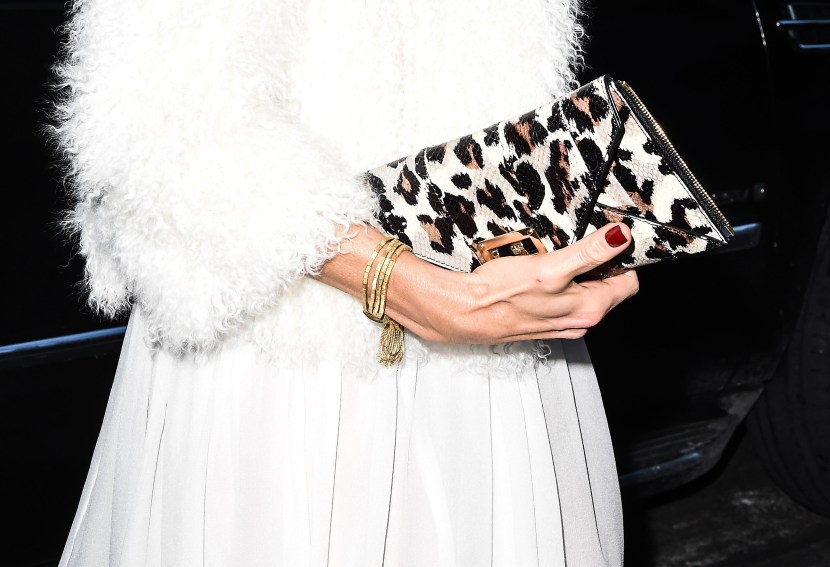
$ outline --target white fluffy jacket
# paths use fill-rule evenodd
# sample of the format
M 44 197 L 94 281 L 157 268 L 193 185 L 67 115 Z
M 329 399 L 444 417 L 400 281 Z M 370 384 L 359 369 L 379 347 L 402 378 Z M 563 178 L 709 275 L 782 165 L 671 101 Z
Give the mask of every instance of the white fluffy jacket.
M 577 0 L 247 0 L 75 0 L 57 76 L 65 94 L 57 106 L 56 136 L 67 162 L 75 202 L 66 223 L 78 236 L 92 306 L 109 316 L 137 305 L 143 310 L 157 344 L 176 351 L 209 351 L 234 336 L 255 342 L 276 359 L 351 355 L 371 361 L 377 346 L 375 325 L 364 319 L 357 301 L 308 277 L 336 252 L 336 227 L 370 222 L 375 204 L 372 195 L 354 179 L 361 171 L 541 105 L 573 85 L 572 67 L 579 60 Z

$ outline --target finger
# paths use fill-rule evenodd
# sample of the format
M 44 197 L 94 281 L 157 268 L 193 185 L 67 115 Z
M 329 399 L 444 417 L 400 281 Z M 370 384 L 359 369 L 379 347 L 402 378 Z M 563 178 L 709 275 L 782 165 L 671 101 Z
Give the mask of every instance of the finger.
M 636 294 L 639 290 L 639 281 L 636 273 L 633 269 L 612 277 L 601 280 L 593 280 L 577 284 L 590 295 L 600 298 L 606 305 L 606 313 L 624 301 Z
M 639 291 L 639 285 L 636 273 L 631 271 L 603 280 L 591 281 L 573 285 L 569 291 L 576 296 L 575 310 L 551 320 L 550 323 L 557 328 L 589 328 L 596 325 L 615 307 Z
M 560 250 L 548 255 L 551 261 L 555 261 L 565 277 L 572 280 L 579 275 L 586 273 L 606 263 L 625 250 L 631 241 L 631 234 L 629 228 L 620 222 L 611 225 L 607 225 L 584 238 Z
M 576 339 L 584 337 L 587 332 L 586 328 L 569 328 L 567 329 L 547 329 L 534 332 L 521 333 L 502 338 L 499 342 L 512 342 L 529 340 L 550 339 Z

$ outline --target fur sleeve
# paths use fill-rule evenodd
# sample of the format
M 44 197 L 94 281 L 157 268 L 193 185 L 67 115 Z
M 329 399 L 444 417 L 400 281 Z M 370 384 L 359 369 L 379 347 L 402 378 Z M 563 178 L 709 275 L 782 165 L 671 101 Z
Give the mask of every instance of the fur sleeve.
M 142 307 L 155 338 L 174 350 L 198 350 L 210 347 L 258 312 L 273 306 L 288 283 L 317 270 L 332 254 L 338 228 L 371 218 L 374 200 L 339 162 L 336 151 L 322 147 L 298 122 L 288 83 L 295 50 L 302 40 L 291 1 L 206 0 L 195 4 L 184 0 L 111 1 L 77 0 L 66 28 L 66 43 L 56 72 L 63 96 L 56 106 L 55 138 L 68 164 L 74 204 L 66 219 L 68 228 L 77 234 L 81 252 L 85 257 L 90 304 L 110 316 L 136 303 Z

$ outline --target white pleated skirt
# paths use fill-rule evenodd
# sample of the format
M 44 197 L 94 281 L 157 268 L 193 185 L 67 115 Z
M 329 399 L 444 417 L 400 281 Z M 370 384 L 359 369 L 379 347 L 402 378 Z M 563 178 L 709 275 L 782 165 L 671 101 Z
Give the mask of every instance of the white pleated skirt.
M 596 380 L 583 341 L 554 341 L 548 362 L 515 377 L 484 376 L 440 359 L 399 365 L 369 379 L 329 363 L 309 368 L 275 368 L 250 345 L 238 344 L 224 348 L 208 362 L 200 364 L 147 348 L 140 311 L 131 316 L 106 415 L 60 566 L 156 566 L 425 567 L 622 566 L 623 544 L 619 488 L 607 424 Z

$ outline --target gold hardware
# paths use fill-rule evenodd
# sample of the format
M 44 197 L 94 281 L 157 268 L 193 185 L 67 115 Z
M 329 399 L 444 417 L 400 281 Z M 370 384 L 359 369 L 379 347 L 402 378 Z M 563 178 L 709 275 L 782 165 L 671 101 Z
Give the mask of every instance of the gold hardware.
M 522 256 L 548 252 L 547 250 L 532 228 L 523 228 L 518 230 L 497 236 L 480 242 L 476 244 L 476 251 L 479 261 L 483 263 L 496 258 L 511 256 Z

